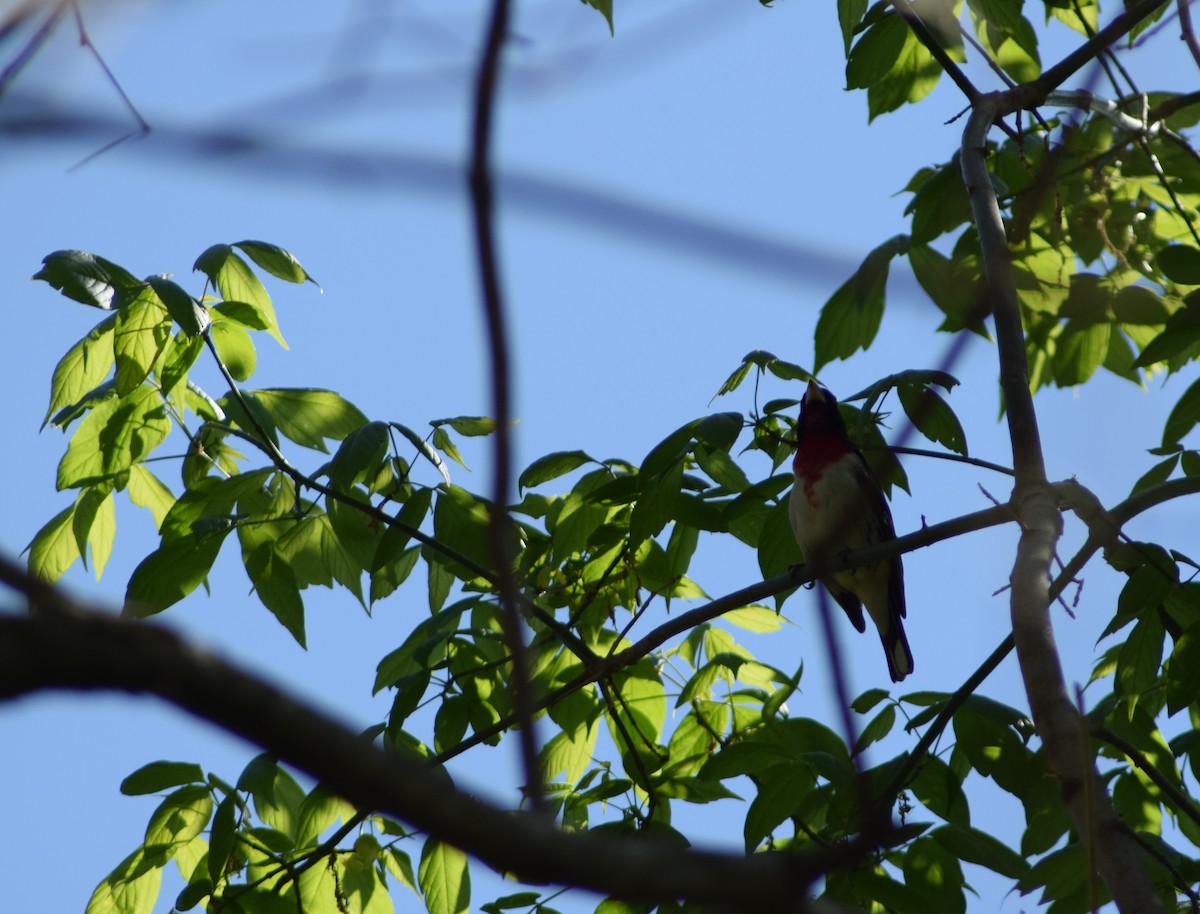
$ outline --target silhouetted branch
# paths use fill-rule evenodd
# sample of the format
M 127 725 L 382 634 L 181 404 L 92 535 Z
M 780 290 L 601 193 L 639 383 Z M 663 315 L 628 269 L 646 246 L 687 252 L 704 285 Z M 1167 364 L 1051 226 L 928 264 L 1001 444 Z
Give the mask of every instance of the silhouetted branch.
M 0 578 L 27 594 L 41 611 L 26 617 L 0 616 L 0 697 L 11 698 L 48 689 L 115 690 L 156 695 L 255 744 L 320 781 L 330 791 L 358 807 L 390 814 L 472 855 L 501 872 L 512 873 L 525 880 L 583 887 L 623 898 L 655 903 L 683 900 L 741 910 L 805 910 L 808 886 L 825 871 L 853 864 L 871 850 L 863 842 L 853 841 L 809 855 L 768 853 L 745 856 L 683 849 L 645 837 L 623 838 L 587 833 L 564 833 L 540 816 L 498 808 L 461 792 L 420 760 L 382 749 L 322 713 L 155 624 L 118 619 L 97 613 L 33 579 L 16 563 L 0 557 Z
M 518 607 L 518 588 L 508 542 L 513 523 L 507 509 L 512 484 L 511 447 L 511 400 L 510 359 L 495 233 L 494 195 L 490 163 L 490 151 L 502 49 L 507 36 L 510 7 L 509 0 L 493 0 L 479 63 L 475 88 L 469 181 L 477 261 L 491 364 L 492 417 L 496 424 L 493 439 L 493 482 L 488 539 L 490 552 L 495 571 L 494 583 L 500 608 L 505 641 L 511 660 L 513 705 L 518 721 L 518 730 L 527 794 L 535 810 L 542 806 L 542 778 L 539 765 L 524 622 Z

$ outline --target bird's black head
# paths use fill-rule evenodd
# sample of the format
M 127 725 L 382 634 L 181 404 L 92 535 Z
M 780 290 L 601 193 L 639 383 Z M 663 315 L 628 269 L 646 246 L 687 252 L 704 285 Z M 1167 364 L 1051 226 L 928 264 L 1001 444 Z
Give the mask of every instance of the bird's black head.
M 828 435 L 846 437 L 847 430 L 835 397 L 829 391 L 810 380 L 801 405 L 801 409 L 796 428 L 797 439 L 802 439 L 808 436 Z

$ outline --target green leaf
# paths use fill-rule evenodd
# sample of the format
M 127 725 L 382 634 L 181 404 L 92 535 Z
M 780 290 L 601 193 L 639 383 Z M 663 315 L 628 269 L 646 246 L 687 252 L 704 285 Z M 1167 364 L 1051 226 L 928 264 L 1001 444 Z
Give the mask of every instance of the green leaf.
M 280 553 L 276 543 L 267 542 L 260 545 L 245 561 L 246 571 L 261 601 L 302 647 L 306 647 L 304 609 L 295 574 L 286 557 Z
M 435 429 L 446 424 L 460 434 L 470 437 L 487 436 L 497 429 L 495 420 L 487 417 L 461 416 L 447 419 L 435 420 L 430 423 Z
M 284 850 L 290 849 L 297 830 L 305 794 L 292 776 L 278 765 L 274 757 L 265 752 L 251 760 L 238 778 L 237 789 L 248 791 L 253 796 L 255 810 L 264 823 L 282 836 L 283 844 L 279 849 Z
M 751 853 L 783 822 L 792 815 L 816 787 L 816 778 L 810 765 L 798 762 L 772 766 L 759 775 L 759 789 L 747 812 L 743 828 L 743 836 L 747 853 Z
M 116 317 L 114 333 L 114 347 L 116 366 L 116 388 L 118 396 L 125 397 L 142 384 L 164 349 L 170 337 L 170 322 L 169 315 L 152 288 L 144 285 L 131 300 L 122 306 Z
M 613 0 L 582 0 L 586 5 L 590 6 L 600 12 L 604 17 L 610 29 L 610 35 L 615 34 L 614 30 L 613 15 Z
M 468 914 L 470 903 L 470 880 L 466 857 L 461 851 L 430 838 L 423 847 L 418 870 L 418 879 L 429 914 Z
M 868 7 L 867 0 L 838 0 L 838 15 L 844 46 L 844 54 L 849 57 L 851 46 L 859 24 Z
M 112 336 L 114 332 L 117 318 L 115 314 L 107 317 L 99 323 L 64 355 L 56 367 L 52 378 L 50 403 L 43 421 L 43 428 L 52 415 L 65 407 L 78 403 L 84 395 L 98 386 L 107 377 L 115 362 Z
M 115 534 L 115 509 L 111 486 L 101 485 L 85 487 L 78 496 L 72 526 L 79 554 L 86 566 L 86 552 L 89 541 L 92 547 L 93 563 L 97 580 L 101 578 L 104 567 L 110 555 Z
M 763 605 L 749 605 L 724 613 L 721 618 L 746 630 L 757 633 L 769 633 L 779 630 L 783 625 L 783 617 L 777 612 Z
M 390 441 L 387 424 L 377 421 L 368 423 L 347 434 L 330 463 L 329 477 L 333 487 L 346 493 L 355 484 L 374 476 L 386 458 Z
M 489 540 L 489 529 L 492 519 L 486 502 L 461 487 L 451 485 L 443 487 L 438 495 L 433 511 L 434 535 L 440 542 L 453 546 L 454 550 L 484 568 L 492 567 L 491 547 Z M 474 571 L 457 563 L 452 563 L 453 570 L 468 581 L 477 577 Z M 439 556 L 434 559 L 435 563 L 445 563 L 449 561 L 446 557 Z M 515 542 L 510 540 L 510 546 L 515 547 Z M 515 531 L 510 530 L 510 534 L 515 537 Z M 515 554 L 515 550 L 510 550 L 510 554 Z
M 85 914 L 152 914 L 160 891 L 162 871 L 160 863 L 149 861 L 144 848 L 139 848 L 119 864 L 95 889 L 86 907 Z
M 190 911 L 213 893 L 213 882 L 209 879 L 201 878 L 188 884 L 177 896 L 174 907 L 174 911 Z
M 1183 285 L 1200 285 L 1200 250 L 1190 245 L 1172 244 L 1159 251 L 1156 258 L 1159 269 L 1169 280 Z
M 964 828 L 947 824 L 932 831 L 930 835 L 952 853 L 964 861 L 985 867 L 1012 879 L 1020 879 L 1029 871 L 1029 863 L 1008 845 L 989 834 L 973 828 Z
M 432 437 L 432 443 L 434 447 L 441 451 L 465 469 L 469 469 L 462 455 L 457 446 L 449 434 L 444 428 L 438 427 L 434 429 Z
M 200 337 L 190 337 L 178 333 L 169 345 L 166 356 L 158 373 L 164 396 L 171 394 L 178 385 L 186 381 L 188 373 L 203 350 L 204 340 Z
M 938 330 L 949 332 L 968 329 L 986 338 L 990 338 L 982 319 L 986 310 L 981 306 L 982 283 L 973 263 L 948 258 L 926 244 L 912 244 L 908 252 L 909 261 L 915 277 L 934 303 L 947 317 Z
M 28 547 L 30 554 L 28 562 L 29 571 L 32 576 L 47 583 L 56 583 L 75 561 L 81 557 L 77 540 L 73 533 L 73 521 L 75 510 L 75 502 L 57 514 L 36 533 Z
M 120 306 L 123 294 L 140 285 L 137 279 L 121 267 L 99 256 L 81 250 L 60 250 L 43 257 L 43 267 L 31 278 L 46 282 L 67 297 L 83 304 L 111 311 Z
M 146 280 L 172 318 L 184 333 L 190 336 L 198 336 L 210 325 L 211 319 L 206 308 L 194 299 L 178 284 L 163 277 L 152 277 Z
M 923 244 L 969 221 L 971 217 L 970 203 L 964 186 L 957 154 L 947 163 L 929 171 L 915 188 L 914 196 L 905 209 L 905 215 L 912 215 L 911 239 L 914 244 Z M 960 302 L 956 311 L 964 306 L 975 322 L 981 319 L 984 311 L 976 312 L 975 291 L 978 287 L 979 268 L 971 265 L 970 274 L 975 281 L 963 290 L 972 292 L 970 302 Z M 922 255 L 918 253 L 918 262 Z
M 389 426 L 401 433 L 418 451 L 424 457 L 437 468 L 443 479 L 448 485 L 452 482 L 447 466 L 432 445 L 408 427 L 392 421 Z
M 411 632 L 401 647 L 389 653 L 378 663 L 373 695 L 388 687 L 395 686 L 403 677 L 419 671 L 430 669 L 444 659 L 447 639 L 457 628 L 467 604 L 462 603 L 434 614 L 417 625 Z
M 244 302 L 228 301 L 214 305 L 211 310 L 211 314 L 215 315 L 221 319 L 239 325 L 243 328 L 257 330 L 268 330 L 268 324 L 261 313 L 252 306 Z
M 158 613 L 182 599 L 203 583 L 216 558 L 224 538 L 230 527 L 212 532 L 183 536 L 162 544 L 136 567 L 127 586 L 123 615 L 141 618 Z
M 1164 428 L 1162 446 L 1166 447 L 1177 445 L 1200 421 L 1200 379 L 1190 385 L 1171 410 Z
M 156 761 L 143 766 L 130 774 L 120 784 L 120 793 L 129 796 L 146 795 L 170 788 L 184 785 L 201 784 L 205 781 L 203 769 L 197 764 L 184 762 Z
M 268 330 L 286 350 L 287 345 L 279 329 L 275 312 L 269 296 L 261 282 L 246 263 L 229 245 L 219 244 L 211 247 L 201 254 L 193 268 L 206 274 L 211 282 L 215 285 L 226 302 L 234 301 L 244 303 L 256 310 Z
M 896 713 L 896 708 L 895 704 L 888 704 L 860 732 L 855 748 L 855 753 L 860 753 L 874 742 L 878 742 L 890 733 L 895 723 Z
M 111 479 L 147 457 L 166 437 L 171 427 L 165 408 L 156 391 L 149 387 L 143 387 L 125 398 L 112 397 L 99 401 L 82 421 L 72 438 L 58 468 L 57 485 L 59 489 L 74 488 Z
M 213 884 L 217 884 L 224 877 L 236 840 L 236 830 L 239 808 L 237 795 L 229 794 L 219 803 L 213 818 L 207 862 L 208 875 Z
M 698 465 L 713 481 L 730 492 L 741 492 L 749 488 L 750 482 L 742 468 L 735 462 L 726 450 L 697 443 L 693 453 Z
M 531 488 L 566 474 L 589 462 L 594 462 L 594 458 L 580 450 L 555 452 L 536 459 L 521 474 L 518 481 L 520 490 Z
M 348 821 L 355 815 L 355 810 L 349 803 L 329 793 L 318 785 L 301 803 L 296 839 L 296 847 L 303 848 L 316 844 L 321 835 L 336 823 Z
M 1143 347 L 1135 362 L 1135 367 L 1145 367 L 1161 362 L 1165 362 L 1188 351 L 1200 341 L 1200 300 L 1192 301 L 1189 295 L 1189 305 L 1173 314 L 1160 334 Z
M 306 272 L 295 257 L 288 251 L 275 245 L 259 241 L 244 240 L 233 244 L 250 257 L 259 267 L 276 277 L 293 283 L 312 282 L 319 288 L 319 284 Z
M 966 909 L 966 901 L 963 890 L 964 878 L 957 857 L 940 843 L 928 836 L 922 836 L 909 844 L 903 862 L 904 881 L 906 886 L 919 892 L 928 900 L 929 908 L 942 914 L 963 914 Z
M 1073 386 L 1085 383 L 1104 362 L 1109 349 L 1112 325 L 1108 323 L 1086 323 L 1073 318 L 1068 321 L 1057 340 L 1053 360 L 1055 381 L 1061 386 Z
M 880 115 L 896 109 L 906 103 L 914 103 L 924 98 L 936 87 L 942 72 L 932 55 L 905 24 L 904 44 L 893 65 L 884 77 L 875 81 L 868 89 L 868 113 L 871 120 Z
M 762 526 L 758 552 L 758 560 L 760 569 L 764 578 L 770 578 L 788 571 L 791 566 L 802 562 L 802 557 L 791 528 L 787 499 L 781 499 L 778 503 L 771 507 Z M 781 606 L 790 591 L 786 591 L 775 596 L 777 606 Z
M 227 531 L 233 506 L 242 498 L 263 488 L 274 473 L 273 469 L 261 469 L 227 478 L 207 477 L 199 480 L 175 501 L 160 526 L 164 543 L 179 538 L 197 535 L 205 529 Z M 216 519 L 219 523 L 203 525 L 205 519 Z
M 878 332 L 884 311 L 886 283 L 891 259 L 907 250 L 908 236 L 897 235 L 869 253 L 853 276 L 837 290 L 822 308 L 815 332 L 815 371 L 835 359 L 846 359 L 860 349 L 868 349 Z
M 958 777 L 945 762 L 935 756 L 929 756 L 923 762 L 911 784 L 913 792 L 922 803 L 932 812 L 952 824 L 965 828 L 970 827 L 970 818 L 967 800 Z
M 868 88 L 883 80 L 896 64 L 905 48 L 910 29 L 899 15 L 890 13 L 881 18 L 865 31 L 848 55 L 846 69 L 846 89 Z M 846 38 L 845 23 L 843 19 L 843 34 Z
M 1153 688 L 1159 687 L 1159 673 L 1163 648 L 1164 628 L 1157 614 L 1152 612 L 1142 615 L 1118 651 L 1114 688 L 1115 693 L 1126 698 L 1131 706 L 1136 703 L 1142 694 Z
M 257 355 L 256 350 L 248 332 L 240 325 L 228 320 L 216 318 L 211 325 L 208 333 L 220 360 L 235 380 L 243 382 L 250 378 L 255 371 Z
M 672 467 L 654 476 L 649 476 L 644 472 L 639 475 L 640 495 L 632 510 L 629 525 L 629 541 L 631 547 L 636 547 L 649 538 L 657 536 L 675 515 L 683 477 L 683 462 L 681 460 Z
M 145 834 L 145 845 L 147 853 L 169 859 L 176 850 L 189 842 L 207 827 L 213 811 L 212 801 L 207 785 L 186 785 L 173 792 L 164 799 L 151 817 Z
M 255 398 L 266 411 L 281 433 L 299 445 L 327 453 L 323 439 L 342 440 L 352 432 L 368 423 L 368 419 L 357 408 L 333 391 L 311 388 L 268 388 L 254 391 Z
M 913 423 L 915 428 L 932 441 L 939 443 L 951 450 L 964 456 L 968 453 L 964 431 L 953 411 L 937 392 L 928 387 L 913 385 L 899 385 L 898 390 L 899 398 L 906 414 Z
M 1170 657 L 1165 667 L 1164 677 L 1168 695 L 1168 711 L 1172 715 L 1196 701 L 1200 694 L 1200 622 L 1189 626 L 1176 640 Z
M 529 891 L 504 896 L 486 904 L 481 905 L 480 909 L 491 914 L 496 914 L 500 911 L 515 908 L 533 907 L 541 896 L 541 892 Z

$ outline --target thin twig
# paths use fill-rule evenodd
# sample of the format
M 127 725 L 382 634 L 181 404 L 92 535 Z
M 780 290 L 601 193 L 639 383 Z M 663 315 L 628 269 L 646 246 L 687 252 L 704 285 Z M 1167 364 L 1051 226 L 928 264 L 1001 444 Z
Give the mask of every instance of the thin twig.
M 20 50 L 9 64 L 0 74 L 0 96 L 2 96 L 17 75 L 28 63 L 36 53 L 47 41 L 54 27 L 66 9 L 71 0 L 62 0 L 48 14 L 36 31 Z
M 1175 805 L 1178 812 L 1192 820 L 1195 824 L 1200 825 L 1200 808 L 1187 794 L 1171 783 L 1141 751 L 1118 734 L 1105 727 L 1091 729 L 1091 735 L 1109 744 L 1121 752 L 1157 786 Z
M 1198 67 L 1200 67 L 1200 45 L 1194 28 L 1190 10 L 1190 0 L 1177 0 L 1177 6 L 1183 38 Z
M 982 95 L 957 64 L 950 57 L 907 0 L 889 0 L 892 6 L 904 20 L 917 38 L 921 42 L 972 104 Z
M 511 0 L 493 0 L 476 79 L 469 179 L 481 291 L 490 349 L 492 384 L 492 411 L 495 422 L 492 515 L 487 532 L 496 575 L 495 584 L 512 662 L 513 705 L 519 720 L 519 736 L 527 792 L 534 810 L 543 807 L 542 776 L 539 764 L 524 621 L 518 607 L 518 593 L 508 541 L 512 525 L 508 510 L 511 481 L 511 422 L 510 361 L 495 234 L 494 194 L 489 160 L 501 55 L 508 29 Z

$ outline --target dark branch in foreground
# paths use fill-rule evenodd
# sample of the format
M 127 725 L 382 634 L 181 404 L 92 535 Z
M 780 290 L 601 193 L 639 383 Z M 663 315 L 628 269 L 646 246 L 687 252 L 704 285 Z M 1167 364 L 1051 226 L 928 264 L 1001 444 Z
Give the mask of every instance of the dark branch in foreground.
M 857 840 L 809 856 L 770 852 L 748 856 L 683 849 L 647 838 L 563 832 L 542 817 L 498 808 L 459 791 L 421 759 L 381 749 L 334 720 L 157 625 L 114 618 L 84 610 L 54 589 L 30 580 L 16 564 L 0 558 L 4 580 L 21 580 L 39 611 L 28 617 L 0 616 L 0 697 L 9 698 L 46 689 L 111 690 L 154 694 L 261 747 L 316 779 L 360 809 L 376 810 L 394 816 L 474 856 L 495 869 L 529 881 L 583 887 L 627 899 L 659 904 L 680 899 L 748 911 L 806 909 L 806 890 L 822 872 L 854 863 L 873 848 Z

